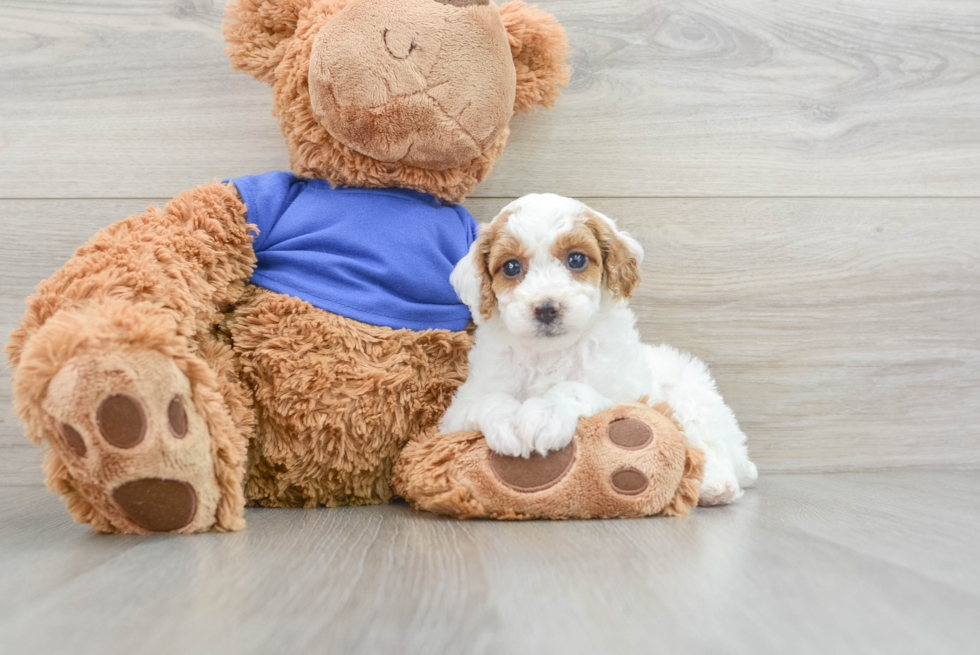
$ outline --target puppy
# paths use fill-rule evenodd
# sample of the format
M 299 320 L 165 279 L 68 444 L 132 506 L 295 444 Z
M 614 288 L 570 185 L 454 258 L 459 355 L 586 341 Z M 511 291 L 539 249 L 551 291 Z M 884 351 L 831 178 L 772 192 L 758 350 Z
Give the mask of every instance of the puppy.
M 441 421 L 441 431 L 480 430 L 493 452 L 527 457 L 533 452 L 544 453 L 565 447 L 573 437 L 579 417 L 594 415 L 618 402 L 631 402 L 645 396 L 652 402 L 667 401 L 675 411 L 691 444 L 705 451 L 705 475 L 699 504 L 715 505 L 733 502 L 757 479 L 757 467 L 749 460 L 745 438 L 731 409 L 724 403 L 704 362 L 666 345 L 643 345 L 627 302 L 639 282 L 643 248 L 628 233 L 618 230 L 612 220 L 577 201 L 552 194 L 530 194 L 508 205 L 482 232 L 450 276 L 458 296 L 470 308 L 477 327 L 474 345 L 469 355 L 469 374 Z

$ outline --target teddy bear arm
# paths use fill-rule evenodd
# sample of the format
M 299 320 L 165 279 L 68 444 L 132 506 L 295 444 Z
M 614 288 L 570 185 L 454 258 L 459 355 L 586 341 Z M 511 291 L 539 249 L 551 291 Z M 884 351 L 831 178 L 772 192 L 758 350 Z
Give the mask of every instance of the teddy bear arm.
M 63 267 L 37 287 L 36 293 L 27 300 L 28 309 L 5 349 L 13 365 L 17 366 L 28 341 L 60 310 L 79 311 L 84 307 L 110 300 L 149 304 L 178 320 L 185 335 L 190 336 L 196 330 L 194 324 L 241 297 L 255 261 L 244 205 L 233 185 L 212 183 L 179 194 L 162 209 L 150 207 L 143 214 L 131 216 L 101 230 L 75 253 Z

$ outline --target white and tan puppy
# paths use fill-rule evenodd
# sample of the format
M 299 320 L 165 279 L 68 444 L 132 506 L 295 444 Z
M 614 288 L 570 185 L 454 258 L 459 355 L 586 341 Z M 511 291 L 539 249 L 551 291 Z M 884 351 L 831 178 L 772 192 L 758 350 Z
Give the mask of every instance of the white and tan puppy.
M 595 414 L 618 402 L 632 402 L 646 395 L 651 402 L 666 401 L 673 407 L 691 444 L 704 450 L 706 458 L 700 505 L 726 504 L 738 499 L 757 478 L 756 466 L 749 460 L 745 437 L 704 363 L 667 345 L 653 346 L 642 344 L 627 300 L 639 282 L 643 249 L 629 234 L 618 230 L 612 220 L 575 200 L 551 194 L 530 194 L 508 205 L 481 233 L 466 257 L 457 264 L 450 280 L 462 300 L 471 309 L 477 329 L 469 360 L 469 378 L 458 390 L 440 425 L 442 431 L 481 430 L 491 450 L 508 455 L 542 454 L 565 447 L 573 437 L 579 417 Z

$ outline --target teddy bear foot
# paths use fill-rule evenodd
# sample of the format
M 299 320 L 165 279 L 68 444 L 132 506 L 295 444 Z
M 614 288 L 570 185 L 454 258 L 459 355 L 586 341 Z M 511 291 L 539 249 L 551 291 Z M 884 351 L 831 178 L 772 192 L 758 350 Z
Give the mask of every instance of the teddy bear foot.
M 209 429 L 188 381 L 172 359 L 154 350 L 88 352 L 70 359 L 52 379 L 42 407 L 55 423 L 52 447 L 58 452 L 71 478 L 74 489 L 91 505 L 93 527 L 101 531 L 131 533 L 188 533 L 210 530 L 215 523 L 220 491 L 213 465 Z
M 672 411 L 665 404 L 653 409 L 641 403 L 623 403 L 579 422 L 574 440 L 566 447 L 543 456 L 536 453 L 527 458 L 501 455 L 490 451 L 479 432 L 463 432 L 433 436 L 405 447 L 394 476 L 399 492 L 416 507 L 461 518 L 484 517 L 503 519 L 551 518 L 556 519 L 619 518 L 659 515 L 684 515 L 696 504 L 703 473 L 703 452 L 688 445 L 678 423 L 672 420 Z

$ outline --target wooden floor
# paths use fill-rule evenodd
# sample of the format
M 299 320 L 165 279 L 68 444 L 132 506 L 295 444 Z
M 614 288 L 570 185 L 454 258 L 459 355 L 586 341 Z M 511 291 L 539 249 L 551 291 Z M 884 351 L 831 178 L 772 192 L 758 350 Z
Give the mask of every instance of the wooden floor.
M 405 506 L 311 510 L 249 510 L 245 532 L 185 537 L 100 536 L 72 523 L 56 497 L 36 487 L 0 487 L 0 649 L 4 654 L 227 653 L 498 653 L 512 655 L 596 653 L 820 653 L 975 653 L 980 634 L 980 505 L 980 472 L 918 472 L 768 475 L 737 506 L 699 510 L 684 519 L 551 523 L 456 522 L 414 512 Z
M 551 524 L 456 523 L 410 512 L 405 506 L 314 511 L 250 511 L 245 533 L 176 539 L 97 536 L 72 523 L 57 499 L 41 488 L 40 451 L 26 442 L 11 408 L 10 371 L 0 379 L 0 653 L 115 652 L 701 653 L 976 652 L 980 637 L 980 515 L 980 86 L 980 2 L 953 0 L 536 0 L 565 24 L 573 50 L 571 83 L 555 110 L 515 118 L 505 156 L 465 205 L 482 221 L 518 194 L 541 190 L 576 196 L 616 219 L 643 242 L 648 253 L 635 306 L 645 340 L 671 343 L 706 359 L 745 430 L 763 478 L 735 507 L 698 511 L 689 519 Z M 0 0 L 0 336 L 12 329 L 31 290 L 98 229 L 202 182 L 289 167 L 267 87 L 229 69 L 220 32 L 223 0 Z

